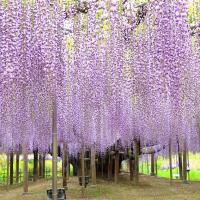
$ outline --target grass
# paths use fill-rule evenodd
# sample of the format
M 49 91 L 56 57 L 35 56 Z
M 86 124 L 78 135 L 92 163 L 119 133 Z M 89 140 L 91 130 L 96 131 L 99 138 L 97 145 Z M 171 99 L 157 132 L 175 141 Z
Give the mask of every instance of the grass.
M 0 185 L 2 184 L 6 184 L 7 174 L 6 157 L 5 155 L 1 155 L 0 158 Z M 51 160 L 47 160 L 45 161 L 46 177 L 49 178 L 50 178 L 52 174 L 52 162 Z M 32 176 L 33 172 L 33 160 L 29 160 L 28 165 L 29 172 L 29 176 Z M 62 161 L 59 161 L 57 165 L 58 172 L 58 176 L 62 177 Z M 21 180 L 20 178 L 21 182 L 23 178 L 23 160 L 20 160 L 19 163 L 19 170 L 21 173 Z M 13 164 L 14 172 L 14 176 L 15 178 L 16 168 L 16 163 L 15 158 Z M 70 175 L 73 175 L 73 167 L 74 166 L 70 165 Z
M 189 181 L 200 181 L 200 170 L 197 169 L 200 169 L 200 154 L 195 154 L 189 153 L 190 165 Z M 160 156 L 159 156 L 157 161 L 158 175 L 159 177 L 168 178 L 169 178 L 170 174 L 169 169 L 166 167 L 166 169 L 162 169 L 163 166 L 166 166 L 169 164 L 168 158 L 164 158 Z M 0 184 L 4 181 L 5 183 L 6 179 L 6 156 L 0 156 Z M 143 162 L 143 171 L 142 169 L 142 165 L 140 162 L 140 172 L 141 172 L 145 174 L 149 174 L 150 172 L 150 158 L 149 161 L 149 171 L 147 168 L 146 162 Z M 48 171 L 48 177 L 52 176 L 51 175 L 52 164 L 51 160 L 48 160 L 45 162 L 46 168 Z M 58 168 L 59 174 L 57 175 L 61 176 L 62 164 L 61 160 L 59 163 L 58 161 Z M 33 167 L 33 160 L 29 160 L 29 164 L 28 165 L 29 171 L 32 171 Z M 179 173 L 178 168 L 175 168 L 174 167 L 173 172 L 174 175 Z M 20 167 L 21 173 L 23 170 L 23 161 L 20 160 Z M 176 156 L 173 156 L 173 163 L 175 164 L 177 160 Z M 71 164 L 70 169 L 70 173 L 72 176 L 73 172 L 73 168 Z M 16 164 L 14 160 L 14 175 L 15 173 L 15 168 Z
M 190 171 L 188 175 L 190 181 L 200 181 L 200 154 L 195 154 L 189 153 L 189 157 L 190 163 L 189 162 L 190 170 Z M 166 169 L 162 169 L 163 166 L 167 166 L 168 166 L 169 162 L 168 158 L 158 157 L 157 164 L 158 172 L 157 170 L 157 174 L 159 177 L 168 178 L 169 180 L 170 176 L 170 170 L 166 167 Z M 142 168 L 142 164 L 140 164 L 140 172 L 144 173 L 145 174 L 149 174 L 151 169 L 150 168 L 150 158 L 149 161 L 149 171 L 147 168 L 147 164 L 145 163 L 143 163 L 143 171 Z M 173 174 L 173 175 L 178 174 L 179 174 L 179 170 L 177 167 L 172 170 Z M 174 166 L 176 163 L 177 158 L 174 155 L 172 159 L 173 161 Z
M 97 185 L 90 185 L 86 188 L 84 200 L 147 200 L 199 200 L 200 194 L 199 186 L 200 182 L 193 182 L 186 185 L 181 183 L 180 181 L 174 180 L 171 186 L 167 179 L 152 177 L 144 175 L 140 175 L 140 181 L 139 185 L 135 185 L 129 181 L 129 178 L 127 174 L 120 174 L 120 180 L 118 184 L 114 184 L 113 181 L 108 181 L 104 179 L 98 179 Z M 29 189 L 29 193 L 25 195 L 22 194 L 22 187 L 12 187 L 7 191 L 4 189 L 0 190 L 0 199 L 9 200 L 46 200 L 46 189 L 51 186 L 51 181 L 43 181 L 41 180 L 36 183 L 30 183 Z M 74 200 L 81 199 L 81 188 L 78 184 L 78 177 L 70 177 L 68 182 L 67 199 Z M 58 182 L 59 187 L 61 187 L 62 180 L 60 179 Z

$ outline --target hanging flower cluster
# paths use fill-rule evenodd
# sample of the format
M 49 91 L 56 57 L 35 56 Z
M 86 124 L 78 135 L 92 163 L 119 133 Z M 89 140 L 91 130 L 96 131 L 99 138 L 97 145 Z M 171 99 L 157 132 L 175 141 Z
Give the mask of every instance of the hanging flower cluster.
M 63 32 L 64 13 L 58 4 L 54 4 L 50 6 L 48 2 L 38 0 L 33 3 L 16 0 L 9 0 L 6 5 L 0 4 L 0 32 L 1 38 L 0 47 L 1 51 L 0 68 L 0 107 L 1 109 L 0 122 L 1 143 L 5 151 L 14 150 L 20 146 L 26 146 L 30 149 L 37 148 L 43 150 L 47 149 L 51 142 L 52 104 L 52 99 L 55 95 L 58 103 L 58 117 L 62 124 L 62 119 L 66 119 L 63 111 L 66 104 L 60 102 L 65 102 L 66 74 L 64 55 L 65 47 L 63 43 L 64 31 Z
M 68 36 L 64 34 L 64 24 L 70 21 L 65 22 L 66 13 L 64 14 L 62 4 L 55 3 L 51 4 L 47 1 L 37 0 L 33 3 L 24 3 L 19 0 L 11 0 L 5 5 L 0 4 L 0 34 L 2 39 L 0 43 L 0 126 L 0 141 L 5 152 L 14 149 L 20 145 L 28 145 L 30 149 L 37 148 L 46 152 L 51 144 L 52 122 L 52 99 L 56 97 L 56 103 L 58 110 L 58 144 L 67 143 L 71 153 L 79 152 L 83 145 L 88 148 L 95 147 L 99 151 L 104 151 L 119 140 L 123 146 L 131 145 L 134 140 L 140 140 L 142 147 L 151 144 L 165 146 L 171 139 L 175 149 L 178 141 L 181 145 L 186 141 L 189 148 L 195 151 L 199 150 L 199 90 L 199 69 L 200 65 L 199 48 L 199 35 L 191 34 L 188 19 L 188 11 L 189 1 L 185 0 L 155 0 L 141 6 L 128 1 L 126 5 L 117 0 L 107 1 L 90 1 L 84 13 L 76 12 L 77 5 L 72 1 L 66 9 L 67 17 L 72 19 Z

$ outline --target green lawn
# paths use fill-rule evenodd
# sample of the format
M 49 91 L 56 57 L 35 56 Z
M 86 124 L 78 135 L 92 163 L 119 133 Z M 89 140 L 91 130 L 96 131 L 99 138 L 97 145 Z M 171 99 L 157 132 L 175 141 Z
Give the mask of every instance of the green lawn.
M 190 163 L 189 162 L 190 166 L 189 180 L 194 181 L 200 181 L 200 170 L 197 169 L 200 169 L 200 154 L 194 154 L 190 153 L 189 155 Z M 166 167 L 165 168 L 167 169 L 163 169 L 163 166 L 168 166 L 169 165 L 169 161 L 168 158 L 164 158 L 160 156 L 157 161 L 158 176 L 160 177 L 169 178 L 170 174 L 169 169 Z M 6 174 L 6 157 L 5 155 L 1 155 L 0 158 L 0 184 L 4 182 L 5 184 L 7 175 Z M 145 174 L 149 174 L 151 170 L 150 167 L 150 156 L 149 158 L 148 165 L 149 171 L 147 168 L 147 162 L 143 162 L 143 166 L 142 168 L 142 163 L 140 163 L 140 172 Z M 52 163 L 51 160 L 46 160 L 45 164 L 46 166 L 46 168 L 47 178 L 51 176 Z M 33 168 L 33 160 L 29 160 L 29 161 L 28 167 L 31 175 Z M 60 160 L 58 163 L 58 176 L 61 176 L 62 164 L 62 163 Z M 178 168 L 174 168 L 173 171 L 174 178 L 175 178 L 175 174 L 178 174 L 179 173 Z M 20 161 L 20 171 L 23 172 L 23 161 Z M 73 168 L 71 164 L 70 166 L 70 175 L 74 174 L 73 173 Z M 176 163 L 177 159 L 176 156 L 173 156 L 173 163 Z M 15 173 L 16 164 L 14 160 L 14 175 Z
M 189 180 L 194 181 L 200 181 L 200 154 L 195 154 L 189 153 L 189 158 L 190 162 L 189 163 L 190 169 L 189 176 Z M 168 166 L 169 161 L 168 158 L 158 157 L 157 163 L 157 167 L 158 171 L 157 172 L 159 177 L 170 178 L 170 170 L 168 169 L 163 169 L 163 166 Z M 149 171 L 147 168 L 147 164 L 145 161 L 143 164 L 143 171 L 142 169 L 142 165 L 140 162 L 140 172 L 144 173 L 145 174 L 149 174 L 151 170 L 150 165 L 150 156 L 149 158 L 149 163 L 148 161 L 149 167 Z M 173 171 L 172 169 L 173 175 L 180 173 L 179 172 L 178 168 L 174 168 Z M 177 156 L 173 156 L 172 161 L 173 159 L 173 163 L 176 163 L 177 158 L 175 157 Z M 173 176 L 174 178 L 176 177 L 174 176 Z
M 1 155 L 0 158 L 0 184 L 4 184 L 6 183 L 7 175 L 7 164 L 6 157 L 5 155 Z M 50 160 L 46 160 L 45 163 L 45 170 L 46 178 L 50 178 L 52 173 L 52 161 Z M 33 160 L 29 160 L 28 165 L 29 172 L 29 176 L 31 177 L 33 172 Z M 57 166 L 58 172 L 58 176 L 62 176 L 62 161 L 59 161 Z M 21 176 L 20 181 L 22 181 L 23 173 L 23 160 L 20 160 L 19 163 L 19 167 Z M 16 162 L 15 159 L 13 163 L 14 171 L 14 177 L 15 179 L 16 166 Z M 73 175 L 73 167 L 74 166 L 70 165 L 70 175 Z

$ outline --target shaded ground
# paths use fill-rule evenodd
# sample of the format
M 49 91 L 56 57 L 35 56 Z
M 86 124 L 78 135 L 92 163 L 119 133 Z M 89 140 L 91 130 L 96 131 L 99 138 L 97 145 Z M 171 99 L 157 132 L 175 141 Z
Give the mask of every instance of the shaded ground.
M 128 176 L 124 174 L 125 175 L 121 175 L 121 179 L 119 184 L 114 184 L 113 182 L 104 180 L 99 180 L 96 186 L 89 185 L 86 189 L 86 199 L 95 200 L 200 200 L 200 182 L 194 182 L 187 184 L 183 184 L 178 181 L 173 181 L 172 185 L 170 186 L 169 180 L 143 175 L 140 176 L 140 184 L 136 186 L 128 180 Z M 50 187 L 51 181 L 37 181 L 39 182 L 30 184 L 29 190 L 29 194 L 22 195 L 22 187 L 14 187 L 9 189 L 7 192 L 5 188 L 0 188 L 0 200 L 46 200 L 46 189 Z M 81 191 L 78 181 L 77 177 L 70 178 L 68 185 L 67 199 L 74 200 L 80 199 Z M 61 180 L 59 180 L 59 185 L 61 185 Z

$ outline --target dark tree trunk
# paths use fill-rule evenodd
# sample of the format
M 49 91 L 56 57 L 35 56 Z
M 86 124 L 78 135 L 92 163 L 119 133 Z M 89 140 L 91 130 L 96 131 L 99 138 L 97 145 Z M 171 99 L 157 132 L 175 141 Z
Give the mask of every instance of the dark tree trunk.
M 187 183 L 187 155 L 186 144 L 184 144 L 183 153 L 183 182 L 186 183 Z
M 39 178 L 42 178 L 43 168 L 42 156 L 43 155 L 39 154 Z
M 34 150 L 33 152 L 34 156 L 33 171 L 33 180 L 34 182 L 38 180 L 38 150 Z
M 76 176 L 78 175 L 78 160 L 75 158 L 73 158 L 74 162 L 74 166 L 73 173 L 74 171 L 73 175 Z
M 42 178 L 45 178 L 45 154 L 44 152 L 42 159 Z
M 26 148 L 24 148 L 23 151 L 24 162 L 23 175 L 23 189 L 24 193 L 27 193 L 28 191 L 28 154 Z
M 12 153 L 14 152 L 10 153 L 10 185 L 13 185 L 13 160 L 14 154 Z
M 179 170 L 179 176 L 182 181 L 183 178 L 183 167 L 182 158 L 182 154 L 179 143 L 178 144 L 178 156 Z
M 132 142 L 130 150 L 129 162 L 130 174 L 130 181 L 133 181 L 134 171 L 134 167 L 135 169 L 134 164 L 134 160 L 132 159 L 134 159 L 133 144 Z
M 139 182 L 139 158 L 140 146 L 139 141 L 135 141 L 135 163 L 134 164 L 135 166 L 134 173 L 135 171 L 134 176 L 134 180 L 135 184 L 138 184 Z
M 155 176 L 155 164 L 154 153 L 151 153 L 151 176 Z
M 19 152 L 17 152 L 16 155 L 16 183 L 19 183 Z
M 95 185 L 96 185 L 96 166 L 95 153 L 96 153 L 94 148 L 92 146 L 91 151 L 91 161 L 90 159 L 91 163 L 91 168 L 90 166 L 91 170 L 92 184 Z
M 67 187 L 67 146 L 65 143 L 63 146 L 63 152 L 62 156 L 63 162 L 63 186 L 64 188 Z
M 115 156 L 115 174 L 114 179 L 115 183 L 118 183 L 119 175 L 119 153 L 120 152 L 116 151 Z
M 129 162 L 130 174 L 130 181 L 133 181 L 133 158 L 129 158 Z
M 113 169 L 112 165 L 113 165 L 112 157 L 109 152 L 108 168 L 108 179 L 111 180 L 112 178 L 112 167 Z

